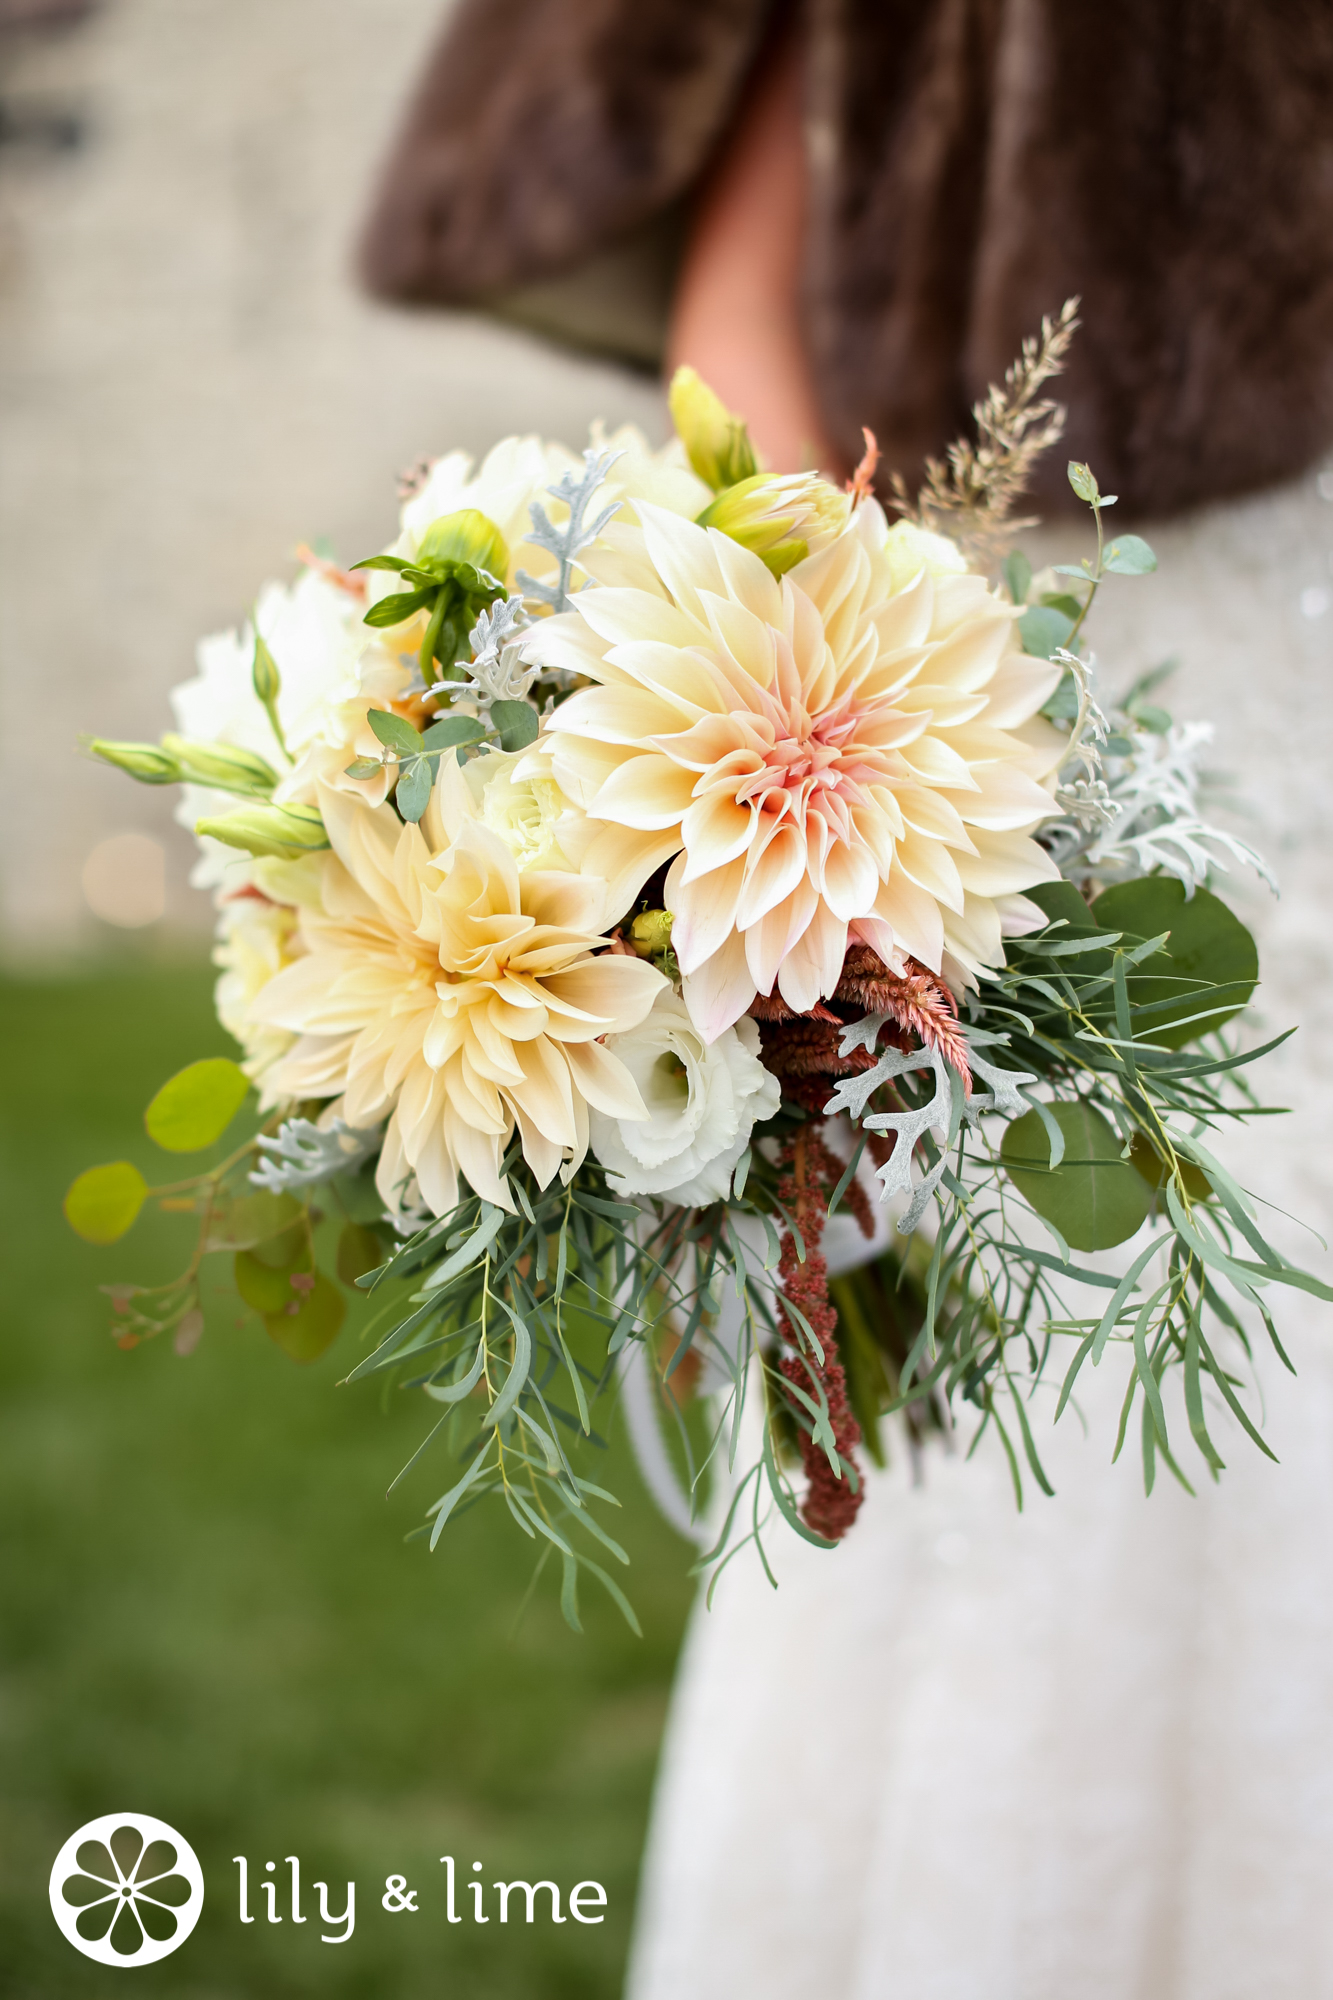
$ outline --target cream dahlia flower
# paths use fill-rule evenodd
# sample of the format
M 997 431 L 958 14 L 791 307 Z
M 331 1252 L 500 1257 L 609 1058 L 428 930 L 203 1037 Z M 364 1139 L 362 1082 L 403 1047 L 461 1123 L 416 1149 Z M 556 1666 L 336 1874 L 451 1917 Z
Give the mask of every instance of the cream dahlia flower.
M 265 1078 L 265 1101 L 341 1097 L 343 1118 L 357 1129 L 388 1119 L 376 1186 L 391 1208 L 420 1199 L 437 1215 L 457 1205 L 460 1173 L 483 1197 L 513 1209 L 500 1164 L 516 1125 L 525 1158 L 543 1186 L 563 1164 L 572 1170 L 587 1153 L 589 1104 L 619 1119 L 647 1114 L 627 1069 L 601 1046 L 600 1037 L 632 1027 L 647 1014 L 664 980 L 649 965 L 628 956 L 600 954 L 605 887 L 597 877 L 517 868 L 507 844 L 454 797 L 458 832 L 445 844 L 437 799 L 420 827 L 400 823 L 390 806 L 372 808 L 324 786 L 320 799 L 333 851 L 322 860 L 319 910 L 301 910 L 297 930 L 304 954 L 271 979 L 250 1007 L 252 1020 L 300 1037 Z
M 574 693 L 550 716 L 540 746 L 564 792 L 636 843 L 642 879 L 673 854 L 665 900 L 674 915 L 673 941 L 691 1014 L 710 1040 L 776 986 L 788 1005 L 802 1013 L 835 989 L 850 935 L 862 939 L 892 964 L 906 954 L 959 982 L 1002 962 L 1007 898 L 1058 871 L 1029 833 L 1053 808 L 1040 782 L 1053 769 L 1062 741 L 1037 715 L 1061 671 L 1018 651 L 1012 612 L 977 575 L 943 573 L 922 558 L 903 585 L 901 537 L 873 501 L 858 508 L 846 532 L 776 581 L 759 558 L 726 536 L 640 504 L 640 527 L 609 530 L 609 560 L 591 551 L 588 566 L 602 586 L 580 593 L 575 609 L 535 629 L 527 656 L 583 674 L 597 684 Z

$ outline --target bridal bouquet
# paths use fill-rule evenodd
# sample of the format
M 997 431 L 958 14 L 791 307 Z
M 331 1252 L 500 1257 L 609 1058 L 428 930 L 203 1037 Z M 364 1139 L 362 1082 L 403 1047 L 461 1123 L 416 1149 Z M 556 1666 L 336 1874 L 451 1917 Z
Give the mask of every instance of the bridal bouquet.
M 889 515 L 872 493 L 874 442 L 850 487 L 761 471 L 742 423 L 687 369 L 672 386 L 676 439 L 660 453 L 626 429 L 576 455 L 524 438 L 499 443 L 477 470 L 456 451 L 411 477 L 394 543 L 348 571 L 307 549 L 295 584 L 267 586 L 245 631 L 207 640 L 160 744 L 92 742 L 90 750 L 148 784 L 179 783 L 219 914 L 217 1010 L 242 1059 L 201 1061 L 165 1083 L 145 1114 L 149 1136 L 169 1152 L 211 1149 L 247 1105 L 245 1136 L 202 1172 L 154 1190 L 128 1162 L 90 1169 L 69 1190 L 69 1222 L 94 1243 L 118 1238 L 150 1197 L 194 1214 L 198 1237 L 182 1277 L 164 1288 L 108 1287 L 122 1346 L 170 1329 L 185 1352 L 202 1332 L 201 1268 L 228 1255 L 240 1296 L 293 1359 L 312 1360 L 338 1336 L 349 1285 L 371 1294 L 377 1337 L 347 1379 L 383 1372 L 423 1400 L 424 1442 L 448 1467 L 425 1527 L 432 1547 L 457 1511 L 490 1494 L 563 1570 L 564 1613 L 576 1624 L 580 1572 L 599 1578 L 630 1618 L 596 1464 L 600 1402 L 623 1393 L 649 1483 L 715 1566 L 781 1518 L 821 1546 L 848 1532 L 897 1415 L 909 1449 L 970 1413 L 1047 1492 L 1033 1421 L 1047 1379 L 1058 1419 L 1087 1366 L 1124 1368 L 1118 1454 L 1137 1404 L 1147 1487 L 1160 1461 L 1185 1485 L 1180 1420 L 1210 1473 L 1221 1468 L 1219 1411 L 1265 1452 L 1246 1379 L 1251 1329 L 1261 1326 L 1286 1362 L 1269 1306 L 1276 1286 L 1333 1294 L 1269 1245 L 1249 1195 L 1212 1151 L 1214 1130 L 1258 1111 L 1238 1023 L 1259 971 L 1251 937 L 1209 884 L 1248 848 L 1200 818 L 1197 760 L 1207 727 L 1172 722 L 1146 680 L 1111 705 L 1095 684 L 1085 622 L 1101 584 L 1155 567 L 1143 540 L 1107 532 L 1111 504 L 1086 465 L 1068 469 L 1095 531 L 1095 555 L 1036 579 L 1013 543 L 1015 498 L 1063 414 L 1039 395 L 1074 330 L 1068 307 L 976 410 L 979 430 Z M 1127 1244 L 1116 1269 L 1086 1257 Z

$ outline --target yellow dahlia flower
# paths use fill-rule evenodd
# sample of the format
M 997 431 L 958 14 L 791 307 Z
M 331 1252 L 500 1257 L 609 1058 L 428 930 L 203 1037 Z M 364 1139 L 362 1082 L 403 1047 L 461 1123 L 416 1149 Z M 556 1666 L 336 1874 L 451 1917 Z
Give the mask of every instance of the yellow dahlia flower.
M 640 526 L 610 529 L 608 556 L 592 550 L 587 567 L 602 582 L 533 634 L 527 654 L 591 679 L 550 717 L 540 744 L 564 793 L 637 844 L 641 877 L 675 854 L 665 890 L 687 1001 L 705 1036 L 715 1037 L 776 985 L 787 1005 L 804 1012 L 835 989 L 850 934 L 893 963 L 905 953 L 959 981 L 1003 960 L 1003 924 L 1021 913 L 1004 899 L 1058 872 L 1029 833 L 1053 808 L 1039 781 L 1054 767 L 1062 739 L 1036 716 L 1060 670 L 1018 651 L 1012 612 L 980 578 L 920 559 L 903 585 L 902 534 L 872 501 L 859 507 L 846 532 L 777 580 L 758 557 L 725 535 L 639 503 Z
M 597 876 L 520 869 L 501 835 L 470 815 L 465 788 L 453 787 L 454 836 L 450 839 L 440 810 L 445 775 L 421 826 L 401 824 L 389 806 L 374 808 L 322 785 L 319 796 L 333 851 L 323 860 L 319 908 L 299 912 L 298 936 L 305 953 L 271 979 L 251 1005 L 252 1019 L 300 1037 L 265 1076 L 266 1101 L 342 1097 L 346 1122 L 361 1129 L 388 1118 L 376 1185 L 395 1209 L 416 1190 L 433 1213 L 446 1214 L 458 1202 L 460 1173 L 479 1195 L 513 1209 L 500 1164 L 516 1124 L 526 1159 L 543 1186 L 562 1164 L 575 1167 L 587 1152 L 589 1104 L 617 1119 L 647 1115 L 626 1067 L 598 1039 L 642 1022 L 664 982 L 655 969 L 632 957 L 601 954 L 605 886 Z

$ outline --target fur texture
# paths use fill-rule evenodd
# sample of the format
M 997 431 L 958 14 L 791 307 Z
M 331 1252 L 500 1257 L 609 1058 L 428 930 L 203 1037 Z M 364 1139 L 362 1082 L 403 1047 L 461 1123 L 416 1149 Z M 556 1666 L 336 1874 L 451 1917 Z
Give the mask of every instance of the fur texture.
M 1042 317 L 1077 291 L 1085 321 L 1060 393 L 1070 406 L 1069 446 L 1133 512 L 1165 513 L 1293 475 L 1333 441 L 1333 6 L 1316 0 L 1122 0 L 1114 15 L 1066 0 L 805 0 L 811 196 L 805 301 L 808 336 L 830 431 L 852 461 L 867 423 L 885 448 L 881 474 L 913 471 L 965 427 L 968 408 Z M 454 303 L 573 267 L 685 195 L 704 169 L 772 20 L 769 0 L 468 0 L 452 17 L 391 160 L 364 247 L 371 288 L 393 297 Z M 1044 506 L 1068 500 L 1061 463 L 1049 465 Z
M 363 241 L 362 266 L 371 289 L 389 297 L 454 304 L 565 271 L 654 217 L 689 188 L 721 130 L 765 31 L 769 0 L 465 0 L 452 10 L 387 166 L 380 196 Z

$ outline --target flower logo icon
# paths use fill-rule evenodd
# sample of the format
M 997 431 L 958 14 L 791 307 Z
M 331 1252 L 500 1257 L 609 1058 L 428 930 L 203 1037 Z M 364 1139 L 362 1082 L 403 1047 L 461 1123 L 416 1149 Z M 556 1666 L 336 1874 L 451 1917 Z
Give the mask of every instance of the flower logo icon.
M 85 1956 L 106 1965 L 143 1966 L 169 1955 L 185 1941 L 196 1925 L 204 1899 L 203 1871 L 189 1843 L 168 1824 L 150 1816 L 124 1812 L 109 1814 L 86 1824 L 70 1837 L 57 1856 L 50 1879 L 50 1900 L 55 1919 L 64 1936 Z

